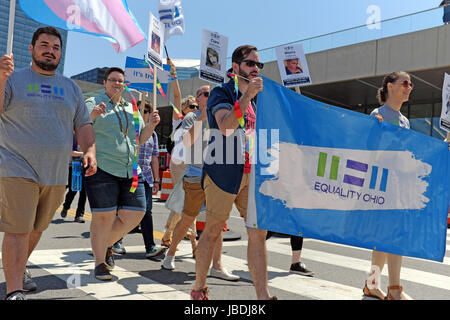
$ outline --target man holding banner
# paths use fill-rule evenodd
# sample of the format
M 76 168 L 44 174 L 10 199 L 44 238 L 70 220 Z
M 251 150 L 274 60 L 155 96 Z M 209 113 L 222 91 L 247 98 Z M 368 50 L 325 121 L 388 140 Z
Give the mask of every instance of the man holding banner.
M 37 245 L 42 234 L 48 227 L 57 209 L 63 202 L 68 173 L 68 163 L 71 156 L 73 134 L 75 130 L 76 138 L 84 153 L 84 167 L 89 167 L 86 172 L 86 176 L 95 174 L 97 168 L 94 133 L 91 121 L 80 88 L 71 80 L 55 73 L 61 58 L 62 41 L 59 32 L 53 27 L 40 28 L 34 33 L 30 48 L 32 59 L 31 66 L 14 72 L 13 57 L 4 56 L 0 62 L 0 197 L 1 201 L 0 212 L 0 231 L 5 232 L 2 249 L 2 259 L 7 289 L 7 300 L 27 300 L 23 294 L 23 283 L 29 278 L 26 269 L 26 261 Z
M 243 150 L 246 140 L 251 138 L 245 135 L 253 131 L 256 118 L 256 108 L 255 99 L 258 93 L 263 90 L 263 81 L 258 72 L 264 66 L 259 61 L 259 56 L 257 50 L 254 46 L 246 45 L 237 48 L 232 55 L 232 67 L 235 75 L 244 80 L 234 81 L 232 80 L 222 86 L 214 88 L 208 101 L 207 113 L 209 125 L 212 131 L 204 166 L 202 182 L 206 199 L 206 224 L 199 241 L 197 249 L 196 274 L 196 281 L 191 292 L 191 298 L 195 300 L 209 300 L 206 278 L 212 258 L 214 246 L 210 245 L 217 241 L 234 203 L 240 212 L 241 216 L 246 220 L 247 212 L 248 187 L 250 168 L 249 154 Z M 248 263 L 258 299 L 275 299 L 269 293 L 267 280 L 267 256 L 265 244 L 266 230 L 248 228 Z M 228 143 L 236 139 L 239 143 Z M 230 155 L 233 162 L 227 161 Z M 246 118 L 244 124 L 243 114 Z M 224 154 L 219 154 L 222 149 Z

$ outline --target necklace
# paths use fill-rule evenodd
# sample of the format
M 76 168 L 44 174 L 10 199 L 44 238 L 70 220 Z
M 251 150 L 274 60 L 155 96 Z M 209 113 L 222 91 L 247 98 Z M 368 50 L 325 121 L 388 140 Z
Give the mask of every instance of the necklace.
M 124 136 L 125 137 L 127 137 L 128 133 L 129 125 L 128 117 L 122 100 L 118 104 L 120 106 L 122 106 L 122 108 L 126 121 L 126 128 L 124 132 L 123 127 L 123 126 L 121 118 L 119 114 L 120 110 L 119 109 L 119 113 L 116 109 L 116 106 L 117 104 L 114 104 L 112 100 L 110 101 L 113 107 L 113 109 L 117 117 L 119 122 L 120 130 Z

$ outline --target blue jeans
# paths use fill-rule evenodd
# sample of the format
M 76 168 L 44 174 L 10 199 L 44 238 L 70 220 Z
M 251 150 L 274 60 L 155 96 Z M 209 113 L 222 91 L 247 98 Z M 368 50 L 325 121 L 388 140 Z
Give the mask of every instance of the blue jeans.
M 146 203 L 146 211 L 144 216 L 141 222 L 141 229 L 145 247 L 146 252 L 155 246 L 154 238 L 153 233 L 152 208 L 152 188 L 145 180 L 143 183 L 145 189 Z

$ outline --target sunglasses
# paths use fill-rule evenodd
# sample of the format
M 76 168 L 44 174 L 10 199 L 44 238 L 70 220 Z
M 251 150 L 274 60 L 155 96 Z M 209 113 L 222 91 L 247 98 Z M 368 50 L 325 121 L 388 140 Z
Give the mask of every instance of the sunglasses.
M 239 61 L 239 63 L 245 62 L 248 67 L 254 67 L 256 65 L 259 69 L 263 69 L 264 65 L 264 63 L 254 61 L 252 60 L 247 59 Z
M 197 97 L 197 98 L 201 96 L 202 95 L 207 98 L 209 97 L 210 93 L 211 92 L 201 92 Z
M 150 113 L 153 111 L 151 110 L 146 109 L 145 111 L 144 109 L 144 114 Z
M 195 109 L 199 107 L 196 105 L 189 105 L 188 108 L 193 109 Z
M 411 87 L 412 90 L 414 88 L 414 84 L 411 82 L 407 80 L 402 81 L 404 82 L 397 83 L 400 84 L 406 89 L 410 87 Z

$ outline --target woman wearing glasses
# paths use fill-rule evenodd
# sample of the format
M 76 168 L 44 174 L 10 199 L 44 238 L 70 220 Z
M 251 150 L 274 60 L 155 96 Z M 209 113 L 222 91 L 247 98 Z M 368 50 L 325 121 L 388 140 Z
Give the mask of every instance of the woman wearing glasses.
M 146 126 L 139 112 L 135 114 L 139 118 L 137 129 L 135 126 L 133 108 L 132 104 L 126 101 L 121 97 L 124 90 L 124 71 L 119 68 L 109 68 L 105 74 L 104 81 L 105 93 L 86 100 L 86 105 L 90 113 L 94 128 L 99 166 L 96 174 L 86 178 L 86 190 L 92 213 L 92 220 L 90 229 L 92 250 L 95 258 L 95 265 L 94 276 L 100 280 L 111 280 L 112 276 L 110 272 L 114 267 L 114 261 L 112 255 L 112 245 L 140 223 L 146 211 L 146 199 L 144 185 L 140 168 L 134 160 L 136 148 L 146 142 L 152 135 L 160 119 L 157 111 L 152 113 L 150 121 Z M 137 179 L 137 186 L 133 182 Z M 133 191 L 131 187 L 136 187 Z
M 371 270 L 365 284 L 363 291 L 364 295 L 380 299 L 395 300 L 407 300 L 411 298 L 403 292 L 403 288 L 400 284 L 400 274 L 402 263 L 402 256 L 377 251 L 373 251 L 372 256 Z M 382 86 L 378 91 L 378 98 L 379 102 L 382 106 L 374 110 L 371 115 L 377 117 L 380 122 L 384 121 L 392 123 L 409 130 L 410 126 L 408 119 L 400 112 L 403 103 L 408 101 L 411 92 L 413 88 L 409 74 L 405 72 L 393 72 L 384 78 Z M 387 259 L 388 266 L 389 283 L 387 296 L 379 287 L 381 273 Z
M 171 75 L 176 79 L 172 83 L 174 98 L 174 106 L 183 113 L 181 115 L 175 110 L 173 110 L 172 123 L 172 133 L 171 137 L 174 142 L 174 146 L 171 152 L 171 158 L 169 166 L 171 175 L 172 183 L 175 186 L 180 180 L 186 167 L 184 160 L 184 150 L 182 138 L 175 134 L 175 133 L 181 126 L 184 116 L 189 113 L 198 109 L 198 105 L 193 96 L 190 96 L 182 100 L 179 85 L 176 74 L 176 68 L 170 59 L 166 60 L 171 67 Z M 165 231 L 161 241 L 161 245 L 170 248 L 173 231 L 176 225 L 181 218 L 181 213 L 171 211 L 165 225 Z M 196 242 L 195 241 L 196 233 L 195 228 L 192 227 L 188 229 L 188 234 L 191 240 L 193 247 L 194 252 Z

